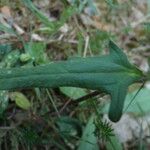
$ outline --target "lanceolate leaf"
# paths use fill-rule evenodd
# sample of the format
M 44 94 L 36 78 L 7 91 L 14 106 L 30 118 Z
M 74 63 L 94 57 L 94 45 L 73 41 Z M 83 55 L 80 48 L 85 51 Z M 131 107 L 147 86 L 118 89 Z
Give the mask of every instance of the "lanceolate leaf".
M 116 46 L 111 40 L 109 46 L 110 54 L 99 57 L 93 57 L 64 61 L 52 63 L 35 67 L 27 68 L 3 69 L 0 70 L 0 90 L 6 90 L 22 88 L 41 87 L 48 87 L 50 88 L 66 86 L 86 88 L 103 91 L 111 95 L 111 103 L 109 112 L 109 116 L 112 121 L 117 121 L 121 118 L 124 101 L 126 95 L 127 89 L 129 85 L 135 82 L 139 82 L 144 76 L 142 72 L 134 66 L 130 64 L 126 56 L 121 49 Z
M 98 144 L 97 139 L 94 133 L 95 129 L 94 120 L 94 115 L 92 115 L 89 120 L 83 132 L 83 134 L 79 144 L 78 150 L 99 150 L 99 148 Z
M 20 92 L 13 92 L 10 94 L 10 98 L 15 101 L 16 105 L 21 108 L 25 110 L 28 110 L 31 106 L 30 102 L 29 101 L 25 96 L 26 95 L 24 95 Z

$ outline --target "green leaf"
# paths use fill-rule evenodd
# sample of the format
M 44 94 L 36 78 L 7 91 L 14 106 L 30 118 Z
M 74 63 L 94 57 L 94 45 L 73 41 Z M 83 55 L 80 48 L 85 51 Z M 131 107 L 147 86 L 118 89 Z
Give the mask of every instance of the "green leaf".
M 95 115 L 91 116 L 83 132 L 82 139 L 81 137 L 79 145 L 78 150 L 99 150 L 98 142 L 96 137 L 94 133 L 95 129 L 94 120 L 94 116 Z
M 107 43 L 109 39 L 109 38 L 113 36 L 109 33 L 105 31 L 95 30 L 90 33 L 92 33 L 90 37 L 90 42 L 89 40 L 90 47 L 92 50 L 92 51 L 96 52 L 100 52 L 104 49 L 106 41 Z
M 79 120 L 65 116 L 61 117 L 56 120 L 56 123 L 59 129 L 59 133 L 63 138 L 67 138 L 70 139 L 70 137 L 75 136 L 81 136 L 82 132 L 82 127 L 79 121 Z
M 2 54 L 2 56 L 5 54 L 11 51 L 12 49 L 12 45 L 10 44 L 1 44 L 0 47 L 0 58 Z
M 6 25 L 0 24 L 0 31 L 1 31 L 12 34 L 16 35 L 16 33 L 13 28 L 5 26 Z
M 127 93 L 128 86 L 136 82 L 140 82 L 147 77 L 137 68 L 131 64 L 129 62 L 126 56 L 120 48 L 114 43 L 110 40 L 109 46 L 110 54 L 99 57 L 80 58 L 78 59 L 57 62 L 43 65 L 34 67 L 22 68 L 5 69 L 1 69 L 0 80 L 0 90 L 6 90 L 22 88 L 40 87 L 53 88 L 66 86 L 69 87 L 75 87 L 86 88 L 94 90 L 99 90 L 108 94 L 110 94 L 111 98 L 111 102 L 109 110 L 109 118 L 115 122 L 119 120 L 122 114 L 124 103 L 125 98 Z
M 31 105 L 29 101 L 26 97 L 26 96 L 19 92 L 12 92 L 10 95 L 11 99 L 15 101 L 16 105 L 21 108 L 27 110 L 31 107 Z
M 31 57 L 28 53 L 24 53 L 20 55 L 20 58 L 21 62 L 28 62 L 31 58 Z
M 142 88 L 144 89 L 141 89 L 137 96 L 136 96 L 134 100 L 131 104 L 126 111 L 127 112 L 133 112 L 131 113 L 142 115 L 144 113 L 150 113 L 150 106 L 149 108 L 150 104 L 149 98 L 150 96 L 150 89 Z M 138 91 L 135 91 L 131 93 L 127 93 L 129 94 L 127 95 L 124 108 L 126 109 L 126 108 L 130 102 L 131 100 L 137 92 Z
M 133 97 L 134 97 L 137 92 L 137 90 L 133 92 L 127 94 L 125 101 L 125 103 L 124 108 L 126 113 L 133 113 L 138 115 L 142 115 L 144 112 L 144 114 L 146 113 L 150 113 L 150 106 L 149 108 L 150 104 L 149 98 L 150 96 L 150 90 L 145 88 L 143 88 L 143 90 L 142 88 L 136 97 L 135 96 L 134 102 L 133 100 L 129 107 L 128 106 L 128 105 L 131 101 Z M 109 104 L 106 104 L 104 108 L 103 106 L 102 112 L 104 113 L 107 113 L 109 109 Z M 127 106 L 128 108 L 126 111 Z
M 123 150 L 123 148 L 120 142 L 119 143 L 119 139 L 115 136 L 111 136 L 110 139 L 106 144 L 106 148 L 109 150 Z
M 30 42 L 25 44 L 25 49 L 26 53 L 23 55 L 21 55 L 20 59 L 24 61 L 25 60 L 30 60 L 30 58 L 35 62 L 38 64 L 42 64 L 47 62 L 48 60 L 47 56 L 45 52 L 46 48 L 46 44 L 42 42 Z
M 110 5 L 110 8 L 114 8 L 115 9 L 119 7 L 118 2 L 117 0 L 105 0 L 109 7 Z
M 86 94 L 85 90 L 81 88 L 71 87 L 60 87 L 60 91 L 69 97 L 73 99 L 76 99 L 86 95 Z
M 10 52 L 6 55 L 5 56 L 2 61 L 5 65 L 5 67 L 11 68 L 9 67 L 14 67 L 18 60 L 19 60 L 20 54 L 19 50 L 15 50 Z
M 23 0 L 24 4 L 31 10 L 33 14 L 37 16 L 38 18 L 39 19 L 46 25 L 50 27 L 54 25 L 53 24 L 49 19 L 48 17 L 44 15 L 41 11 L 36 8 L 31 0 Z
M 8 92 L 6 91 L 0 91 L 0 116 L 2 116 L 3 112 L 7 109 L 9 97 L 8 96 Z

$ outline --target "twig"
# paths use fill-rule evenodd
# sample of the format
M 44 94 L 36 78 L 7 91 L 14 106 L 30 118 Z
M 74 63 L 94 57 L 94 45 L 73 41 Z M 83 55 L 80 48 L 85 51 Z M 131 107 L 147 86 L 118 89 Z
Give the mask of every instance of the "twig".
M 79 103 L 84 101 L 90 98 L 92 98 L 99 95 L 104 96 L 105 94 L 106 93 L 102 93 L 99 91 L 95 91 L 93 92 L 88 94 L 77 99 L 72 101 L 72 103 Z
M 85 41 L 85 45 L 83 57 L 86 57 L 87 52 L 89 43 L 89 36 L 86 36 Z
M 76 105 L 80 104 L 79 103 L 84 101 L 90 98 L 91 98 L 95 97 L 99 95 L 103 96 L 106 94 L 104 93 L 100 93 L 99 91 L 95 91 L 93 92 L 81 97 L 74 100 L 70 99 L 66 102 L 64 106 L 60 109 L 59 113 L 63 112 L 63 111 L 67 106 L 71 104 Z
M 47 88 L 46 91 L 51 102 L 58 116 L 59 118 L 60 116 L 59 112 L 50 94 Z

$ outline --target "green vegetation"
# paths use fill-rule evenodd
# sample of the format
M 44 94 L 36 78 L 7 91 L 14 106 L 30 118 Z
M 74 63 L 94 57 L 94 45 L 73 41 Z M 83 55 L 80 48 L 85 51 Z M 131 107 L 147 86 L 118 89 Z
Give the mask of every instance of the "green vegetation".
M 144 19 L 144 12 L 140 11 L 138 14 L 138 5 L 134 2 L 129 2 L 125 3 L 118 0 L 95 1 L 89 0 L 80 1 L 76 0 L 66 1 L 52 0 L 48 1 L 26 0 L 21 1 L 19 0 L 10 1 L 0 1 L 0 148 L 6 150 L 28 149 L 29 150 L 35 149 L 82 150 L 97 150 L 101 149 L 114 150 L 121 150 L 130 145 L 124 142 L 119 138 L 114 129 L 115 124 L 121 123 L 125 113 L 129 113 L 138 118 L 146 115 L 150 113 L 149 104 L 150 90 L 143 84 L 149 80 L 149 70 L 145 71 L 141 71 L 141 65 L 134 65 L 134 56 L 141 57 L 149 61 L 149 21 L 145 20 L 150 16 L 148 10 Z M 132 140 L 136 149 L 147 149 L 148 142 L 143 140 L 144 131 L 142 127 L 142 123 L 139 122 L 140 130 L 136 135 L 137 140 L 133 139 Z M 143 18 L 136 22 L 129 22 L 135 17 L 139 18 L 143 14 Z M 133 16 L 128 12 L 132 11 L 140 16 Z M 147 118 L 146 122 L 149 129 L 149 122 Z M 129 18 L 128 22 L 124 18 Z M 104 117 L 107 113 L 108 117 Z
M 134 66 L 129 63 L 124 53 L 111 41 L 110 42 L 109 47 L 110 51 L 110 55 L 98 57 L 80 58 L 72 60 L 52 63 L 45 65 L 43 65 L 36 67 L 25 68 L 1 69 L 0 82 L 0 90 L 10 90 L 28 88 L 34 87 L 55 88 L 65 86 L 75 87 L 86 88 L 94 90 L 100 90 L 101 92 L 105 92 L 111 95 L 112 98 L 110 107 L 109 116 L 111 120 L 115 122 L 119 120 L 122 114 L 122 111 L 127 89 L 129 85 L 135 82 L 138 82 L 146 80 L 146 78 L 143 73 Z M 117 111 L 116 109 L 117 106 Z

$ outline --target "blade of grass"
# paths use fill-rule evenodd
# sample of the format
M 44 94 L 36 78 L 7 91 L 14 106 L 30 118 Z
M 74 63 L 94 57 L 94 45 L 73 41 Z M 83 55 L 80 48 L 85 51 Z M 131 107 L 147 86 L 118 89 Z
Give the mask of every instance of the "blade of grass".
M 53 22 L 45 15 L 40 10 L 36 8 L 34 4 L 29 0 L 23 0 L 24 3 L 37 18 L 47 27 L 48 27 L 49 32 L 51 33 L 55 32 L 67 21 L 70 16 L 71 16 L 76 12 L 76 8 L 72 6 L 71 6 L 67 8 L 63 11 L 59 21 Z
M 48 89 L 46 89 L 46 91 L 48 95 L 49 99 L 51 102 L 58 116 L 59 118 L 60 116 L 60 115 L 58 110 L 52 97 Z
M 134 100 L 141 90 L 144 86 L 145 82 L 143 82 L 143 83 L 136 93 L 133 97 L 130 102 L 125 109 L 124 112 L 125 113 Z

